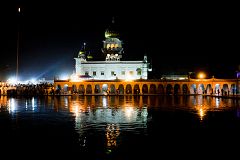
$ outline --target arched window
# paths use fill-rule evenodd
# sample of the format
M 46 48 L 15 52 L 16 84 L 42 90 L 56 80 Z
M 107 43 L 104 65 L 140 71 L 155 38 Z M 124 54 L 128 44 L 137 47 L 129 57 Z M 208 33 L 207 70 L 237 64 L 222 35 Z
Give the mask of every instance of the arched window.
M 136 71 L 137 71 L 137 75 L 141 75 L 141 68 L 137 68 Z

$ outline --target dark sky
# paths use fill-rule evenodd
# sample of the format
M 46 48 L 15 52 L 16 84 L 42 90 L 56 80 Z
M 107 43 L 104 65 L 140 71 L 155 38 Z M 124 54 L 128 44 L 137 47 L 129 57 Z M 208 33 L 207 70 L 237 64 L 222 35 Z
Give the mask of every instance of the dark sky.
M 142 60 L 145 53 L 152 62 L 153 72 L 149 75 L 154 78 L 158 78 L 163 74 L 178 74 L 192 72 L 196 73 L 201 70 L 207 72 L 209 77 L 213 76 L 221 78 L 234 78 L 235 72 L 238 68 L 239 62 L 239 47 L 237 47 L 239 42 L 239 12 L 236 4 L 208 3 L 175 3 L 171 2 L 167 3 L 157 2 L 135 2 L 135 4 L 129 1 L 105 1 L 101 2 L 91 1 L 75 1 L 69 0 L 61 2 L 60 1 L 38 0 L 30 1 L 16 0 L 11 3 L 0 2 L 1 10 L 1 43 L 0 78 L 3 80 L 12 75 L 16 75 L 17 32 L 20 31 L 19 64 L 19 78 L 25 79 L 35 76 L 38 78 L 52 78 L 59 75 L 63 72 L 72 73 L 74 69 L 75 62 L 73 58 L 76 57 L 83 43 L 86 42 L 88 48 L 93 56 L 98 59 L 102 57 L 101 49 L 103 44 L 105 30 L 109 25 L 113 16 L 118 27 L 125 52 L 124 57 L 130 60 Z M 18 5 L 22 10 L 20 17 L 17 12 Z

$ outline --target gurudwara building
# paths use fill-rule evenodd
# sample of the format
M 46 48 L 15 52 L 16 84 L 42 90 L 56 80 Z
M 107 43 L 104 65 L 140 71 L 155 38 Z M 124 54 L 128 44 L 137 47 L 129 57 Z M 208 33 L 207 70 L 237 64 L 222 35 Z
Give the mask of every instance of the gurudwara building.
M 184 95 L 193 94 L 220 95 L 236 95 L 239 84 L 238 79 L 231 79 L 225 80 L 213 78 L 209 79 L 192 79 L 188 76 L 169 76 L 165 75 L 162 79 L 148 79 L 148 72 L 152 70 L 148 61 L 147 56 L 143 56 L 142 60 L 134 61 L 126 61 L 121 59 L 127 59 L 127 55 L 123 51 L 122 41 L 120 39 L 119 33 L 114 29 L 114 20 L 110 27 L 105 30 L 105 39 L 103 42 L 102 53 L 104 56 L 103 60 L 99 61 L 94 61 L 92 57 L 87 52 L 85 42 L 75 59 L 75 70 L 70 79 L 64 80 L 55 80 L 53 89 L 55 94 L 60 95 L 72 94 L 91 95 L 126 95 L 130 94 L 137 95 L 146 95 L 157 94 L 161 95 L 165 94 L 170 95 L 176 95 L 180 94 Z
M 118 38 L 120 37 L 118 31 L 114 27 L 114 21 L 113 19 L 111 26 L 105 30 L 105 39 L 103 42 L 103 46 L 102 51 L 106 59 L 102 61 L 93 61 L 91 57 L 87 54 L 85 44 L 80 51 L 77 58 L 75 58 L 75 73 L 71 77 L 72 80 L 88 79 L 99 80 L 129 80 L 148 79 L 148 71 L 151 71 L 150 65 L 147 59 L 147 56 L 144 56 L 142 60 L 136 61 L 122 61 L 123 54 L 123 50 L 122 41 Z

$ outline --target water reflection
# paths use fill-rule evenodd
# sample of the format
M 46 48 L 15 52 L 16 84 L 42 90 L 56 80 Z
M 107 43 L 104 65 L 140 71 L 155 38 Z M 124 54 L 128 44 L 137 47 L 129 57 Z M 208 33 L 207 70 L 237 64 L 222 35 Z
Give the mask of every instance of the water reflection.
M 11 98 L 9 100 L 9 106 L 8 104 L 9 109 L 9 112 L 15 112 L 16 110 L 16 103 L 15 99 Z
M 89 114 L 90 117 L 94 117 L 96 121 L 106 122 L 110 122 L 115 121 L 121 123 L 135 122 L 140 116 L 144 122 L 146 120 L 147 112 L 147 108 L 162 108 L 170 110 L 174 109 L 191 110 L 189 111 L 195 110 L 199 111 L 199 115 L 204 115 L 208 111 L 218 111 L 225 110 L 232 106 L 239 106 L 239 99 L 224 99 L 216 97 L 205 97 L 201 95 L 199 96 L 71 96 L 47 97 L 40 99 L 35 97 L 27 98 L 12 98 L 5 96 L 1 96 L 0 102 L 1 108 L 8 109 L 9 113 L 20 112 L 26 110 L 28 111 L 39 112 L 39 109 L 44 109 L 40 107 L 48 107 L 48 109 L 54 109 L 55 112 L 62 111 L 69 111 L 75 114 L 77 118 L 82 114 Z
M 118 146 L 118 142 L 121 141 L 121 135 L 120 137 L 122 131 L 127 132 L 134 132 L 136 128 L 145 130 L 147 127 L 147 120 L 148 114 L 146 105 L 139 101 L 140 97 L 124 96 L 115 96 L 117 97 L 111 96 L 81 96 L 77 97 L 74 97 L 74 101 L 69 100 L 69 111 L 75 114 L 75 128 L 79 136 L 79 142 L 82 147 L 88 147 L 91 142 L 88 132 L 89 128 L 94 129 L 95 134 L 101 135 L 101 132 L 105 131 L 105 135 L 107 152 L 111 152 L 115 148 Z
M 119 147 L 126 135 L 133 134 L 143 135 L 148 133 L 149 124 L 153 123 L 157 122 L 157 127 L 164 126 L 163 123 L 172 125 L 173 118 L 169 112 L 177 114 L 179 110 L 192 115 L 198 121 L 202 122 L 206 120 L 209 112 L 219 112 L 235 108 L 237 108 L 234 115 L 239 118 L 240 113 L 239 108 L 239 99 L 226 99 L 211 97 L 206 97 L 201 95 L 199 96 L 58 96 L 52 97 L 50 96 L 41 98 L 37 97 L 25 98 L 12 98 L 5 96 L 1 96 L 0 103 L 0 111 L 1 115 L 7 113 L 11 119 L 25 119 L 30 118 L 31 122 L 30 124 L 34 126 L 33 120 L 36 120 L 35 124 L 41 126 L 44 121 L 43 127 L 46 124 L 52 126 L 59 125 L 59 122 L 63 123 L 68 122 L 67 126 L 73 125 L 74 132 L 78 134 L 79 145 L 84 148 L 89 148 L 94 143 L 102 144 L 105 146 L 96 146 L 99 147 L 107 148 L 109 152 Z M 37 112 L 37 116 L 28 116 L 31 115 L 36 115 Z M 183 113 L 182 116 L 186 116 Z M 175 120 L 174 123 L 178 123 Z M 168 123 L 167 121 L 172 121 Z M 101 140 L 105 142 L 100 142 Z
M 106 129 L 106 133 L 107 147 L 109 148 L 113 148 L 117 146 L 117 139 L 120 134 L 120 128 L 118 124 L 107 124 Z
M 137 105 L 135 107 L 133 102 L 128 100 L 123 97 L 118 99 L 118 98 L 113 99 L 112 96 L 110 101 L 109 101 L 110 97 L 104 97 L 106 96 L 101 97 L 100 96 L 96 97 L 92 97 L 90 98 L 82 97 L 77 101 L 72 101 L 70 105 L 69 104 L 70 112 L 73 112 L 76 116 L 76 118 L 85 118 L 85 121 L 93 123 L 125 123 L 146 122 L 147 118 L 147 107 L 141 107 Z M 86 102 L 82 105 L 81 103 L 82 101 Z M 100 98 L 102 98 L 102 101 L 99 101 Z M 105 104 L 105 102 L 109 102 L 108 103 Z

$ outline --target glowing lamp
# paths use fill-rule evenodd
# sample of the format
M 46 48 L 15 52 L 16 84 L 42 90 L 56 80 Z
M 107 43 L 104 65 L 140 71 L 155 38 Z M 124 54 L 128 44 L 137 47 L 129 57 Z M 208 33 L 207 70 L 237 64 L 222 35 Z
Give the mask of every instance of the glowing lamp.
M 198 78 L 203 79 L 206 77 L 206 74 L 202 72 L 201 71 L 198 75 Z

